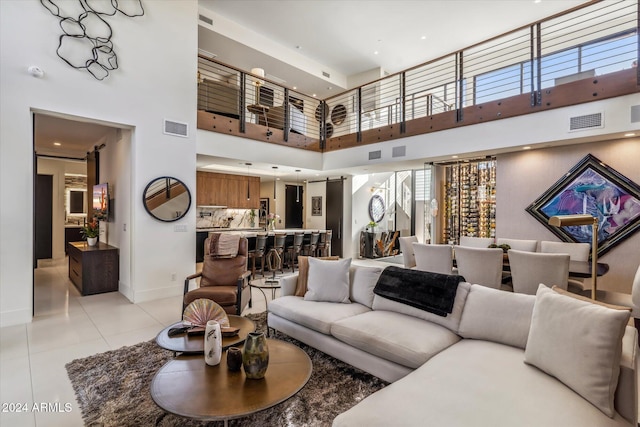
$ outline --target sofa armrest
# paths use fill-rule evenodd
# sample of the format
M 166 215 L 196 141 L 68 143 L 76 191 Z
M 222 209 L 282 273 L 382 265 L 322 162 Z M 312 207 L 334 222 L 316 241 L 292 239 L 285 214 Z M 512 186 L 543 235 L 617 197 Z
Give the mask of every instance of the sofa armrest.
M 289 276 L 283 277 L 280 280 L 281 292 L 281 296 L 293 296 L 295 293 L 296 285 L 298 276 L 298 272 L 294 274 Z
M 615 394 L 614 404 L 616 411 L 633 425 L 637 425 L 638 402 L 637 393 L 637 369 L 636 369 L 638 353 L 638 331 L 633 327 L 627 326 L 623 338 L 618 385 Z

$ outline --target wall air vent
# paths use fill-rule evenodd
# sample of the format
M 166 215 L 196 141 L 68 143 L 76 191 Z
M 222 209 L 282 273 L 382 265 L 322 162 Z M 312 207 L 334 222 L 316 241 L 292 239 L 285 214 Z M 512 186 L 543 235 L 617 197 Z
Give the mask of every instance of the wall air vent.
M 213 24 L 213 20 L 212 19 L 200 14 L 199 16 L 199 20 L 208 24 L 211 25 Z
M 584 115 L 582 116 L 570 117 L 570 122 L 569 131 L 574 131 L 590 129 L 599 128 L 603 128 L 604 126 L 603 113 L 595 113 L 593 114 Z
M 322 75 L 327 78 L 330 78 L 330 74 L 328 72 L 322 71 Z
M 166 120 L 165 118 L 164 122 L 163 133 L 169 135 L 177 136 L 182 137 L 188 137 L 188 124 L 174 121 Z
M 404 157 L 406 154 L 406 146 L 398 146 L 392 148 L 392 157 Z
M 640 122 L 640 105 L 633 105 L 635 106 L 631 106 L 631 122 L 634 123 Z
M 373 151 L 369 152 L 369 160 L 372 160 L 381 159 L 381 150 L 376 150 L 378 151 Z

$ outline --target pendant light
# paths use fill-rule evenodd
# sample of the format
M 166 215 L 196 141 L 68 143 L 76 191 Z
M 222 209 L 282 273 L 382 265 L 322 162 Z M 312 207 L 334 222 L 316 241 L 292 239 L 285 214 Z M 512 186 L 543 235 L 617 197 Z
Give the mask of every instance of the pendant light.
M 297 169 L 299 170 L 295 170 L 297 178 L 296 179 L 296 203 L 298 203 L 300 202 L 299 193 L 300 188 L 299 183 L 299 173 L 301 170 Z
M 272 166 L 272 168 L 274 171 L 273 189 L 273 196 L 274 202 L 276 199 L 276 174 L 278 167 L 276 166 Z
M 248 162 L 244 164 L 247 165 L 247 200 L 250 200 L 250 185 L 249 172 L 250 166 L 253 164 Z

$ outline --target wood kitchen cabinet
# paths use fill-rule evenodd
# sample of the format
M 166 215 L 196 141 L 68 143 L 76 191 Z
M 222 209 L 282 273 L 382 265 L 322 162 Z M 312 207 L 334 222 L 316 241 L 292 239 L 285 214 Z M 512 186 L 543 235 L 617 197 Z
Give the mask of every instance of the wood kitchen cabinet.
M 259 209 L 260 187 L 260 178 L 240 175 L 224 174 L 197 171 L 196 205 L 206 205 L 225 206 L 232 208 Z M 247 201 L 247 182 L 249 185 L 250 199 Z

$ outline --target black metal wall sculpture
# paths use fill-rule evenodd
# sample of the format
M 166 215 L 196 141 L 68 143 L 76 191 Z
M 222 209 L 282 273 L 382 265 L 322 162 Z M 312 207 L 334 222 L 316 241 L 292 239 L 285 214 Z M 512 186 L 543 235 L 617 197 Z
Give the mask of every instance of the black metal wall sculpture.
M 70 66 L 77 69 L 86 69 L 96 80 L 102 80 L 108 76 L 110 71 L 118 68 L 117 57 L 111 40 L 113 33 L 112 28 L 103 17 L 112 16 L 119 12 L 128 17 L 137 17 L 145 15 L 141 0 L 111 0 L 110 2 L 94 0 L 78 0 L 77 9 L 77 18 L 63 12 L 54 0 L 40 0 L 41 4 L 49 11 L 60 20 L 59 24 L 64 34 L 60 35 L 58 47 L 56 51 L 57 55 Z M 65 7 L 69 7 L 70 2 L 65 2 Z

